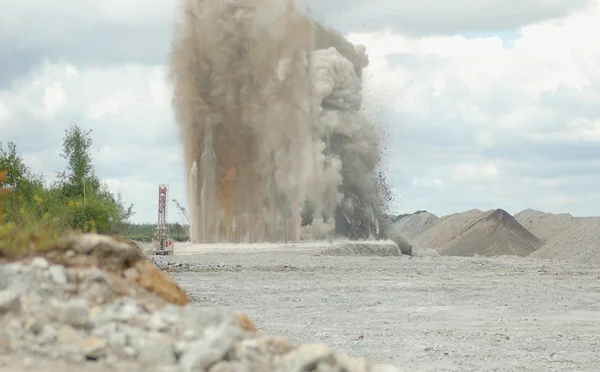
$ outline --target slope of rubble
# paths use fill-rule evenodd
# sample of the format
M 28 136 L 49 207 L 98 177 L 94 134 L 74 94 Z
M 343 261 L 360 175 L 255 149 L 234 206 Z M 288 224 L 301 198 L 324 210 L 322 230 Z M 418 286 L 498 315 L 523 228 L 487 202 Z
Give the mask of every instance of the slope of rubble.
M 409 238 L 412 239 L 423 232 L 438 220 L 438 217 L 433 214 L 426 211 L 418 211 L 412 214 L 408 215 L 401 218 L 397 221 L 393 223 L 392 229 L 399 229 L 403 233 Z
M 426 247 L 438 251 L 455 238 L 463 233 L 478 220 L 480 219 L 483 212 L 477 209 L 473 209 L 462 213 L 456 213 L 439 218 L 432 226 L 413 239 L 413 243 L 421 247 Z
M 522 225 L 537 237 L 543 241 L 547 241 L 553 237 L 558 235 L 572 226 L 577 223 L 577 219 L 570 214 L 566 213 L 557 214 L 547 213 L 531 209 L 526 209 L 514 215 L 515 219 Z
M 553 214 L 530 209 L 515 214 L 515 218 L 524 226 L 544 242 L 543 246 L 530 255 L 535 258 L 550 259 L 581 264 L 589 264 L 596 265 L 600 264 L 600 240 L 598 232 L 600 231 L 600 217 L 575 217 L 568 213 Z
M 583 264 L 600 265 L 600 218 L 596 217 L 573 217 L 568 226 L 557 233 L 550 236 L 543 246 L 531 254 L 531 257 L 547 259 L 553 259 L 568 262 Z
M 171 279 L 145 258 L 137 247 L 102 236 L 90 234 L 68 240 L 61 248 L 16 259 L 0 259 L 0 370 L 5 371 L 151 371 L 267 371 L 340 370 L 392 372 L 400 370 L 392 366 L 372 365 L 363 359 L 338 354 L 324 345 L 296 345 L 284 337 L 262 337 L 249 317 L 223 308 L 207 307 L 191 303 L 185 292 Z
M 520 224 L 509 214 L 505 210 L 498 209 L 485 212 L 474 210 L 443 217 L 415 239 L 415 243 L 417 246 L 435 249 L 440 255 L 467 256 L 479 255 L 492 257 L 506 255 L 527 256 L 539 248 L 543 244 L 540 240 Z

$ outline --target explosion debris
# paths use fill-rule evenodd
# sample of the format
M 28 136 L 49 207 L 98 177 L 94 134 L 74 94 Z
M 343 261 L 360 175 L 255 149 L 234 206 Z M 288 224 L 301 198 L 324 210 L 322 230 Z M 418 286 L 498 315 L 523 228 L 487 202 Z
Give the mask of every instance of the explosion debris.
M 198 243 L 315 240 L 342 235 L 353 239 L 380 238 L 384 236 L 387 186 L 378 173 L 380 160 L 378 128 L 361 115 L 362 91 L 362 71 L 368 64 L 365 47 L 352 45 L 339 34 L 318 24 L 297 9 L 292 1 L 262 0 L 215 1 L 203 0 L 184 0 L 182 11 L 183 19 L 176 29 L 171 58 L 171 75 L 174 85 L 173 103 L 183 141 L 191 222 L 190 240 Z

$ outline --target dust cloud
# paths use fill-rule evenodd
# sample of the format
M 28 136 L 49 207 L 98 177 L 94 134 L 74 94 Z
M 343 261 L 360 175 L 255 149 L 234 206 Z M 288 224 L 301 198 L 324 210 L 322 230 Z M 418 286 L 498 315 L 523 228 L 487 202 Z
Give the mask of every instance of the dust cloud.
M 362 70 L 369 64 L 365 47 L 352 45 L 338 33 L 316 23 L 292 1 L 262 0 L 183 0 L 180 18 L 177 22 L 170 61 L 170 74 L 174 89 L 173 105 L 183 144 L 191 222 L 190 240 L 199 243 L 230 242 L 272 242 L 329 239 L 343 236 L 353 239 L 368 239 L 385 237 L 387 225 L 386 211 L 389 193 L 381 167 L 380 128 L 361 114 L 362 92 Z

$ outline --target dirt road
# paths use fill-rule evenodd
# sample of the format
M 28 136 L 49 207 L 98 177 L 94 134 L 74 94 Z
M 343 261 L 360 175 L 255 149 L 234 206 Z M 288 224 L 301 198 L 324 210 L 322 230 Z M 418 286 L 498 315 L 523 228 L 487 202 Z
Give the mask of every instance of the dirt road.
M 210 249 L 196 255 L 189 249 L 182 255 L 170 259 L 191 264 L 184 271 L 171 273 L 196 301 L 231 307 L 249 314 L 265 334 L 283 334 L 301 342 L 324 342 L 341 351 L 399 365 L 410 371 L 598 371 L 600 367 L 600 269 L 527 259 L 511 258 L 498 259 L 443 257 L 432 258 L 341 256 L 316 256 L 313 250 L 294 249 L 291 253 L 271 248 L 263 249 L 216 252 Z

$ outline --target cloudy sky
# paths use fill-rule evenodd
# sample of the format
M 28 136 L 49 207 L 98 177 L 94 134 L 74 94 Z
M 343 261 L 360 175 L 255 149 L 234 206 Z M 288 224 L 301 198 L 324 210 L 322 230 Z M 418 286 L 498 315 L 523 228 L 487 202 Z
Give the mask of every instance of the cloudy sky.
M 503 208 L 512 213 L 528 208 L 579 215 L 600 215 L 600 42 L 600 0 L 454 0 L 333 0 L 312 2 L 311 10 L 315 17 L 343 32 L 353 42 L 366 45 L 371 61 L 365 77 L 366 111 L 386 128 L 386 164 L 395 195 L 395 213 L 425 209 L 440 215 L 472 209 Z M 177 0 L 55 0 L 42 2 L 30 0 L 0 0 L 0 141 L 13 141 L 33 170 L 44 174 L 49 181 L 66 166 L 59 155 L 63 130 L 73 122 L 93 130 L 94 156 L 98 174 L 115 190 L 121 190 L 125 200 L 135 203 L 135 222 L 156 221 L 157 185 L 164 182 L 171 187 L 171 196 L 185 204 L 181 152 L 170 103 L 171 88 L 164 74 Z M 170 221 L 184 221 L 171 204 Z

